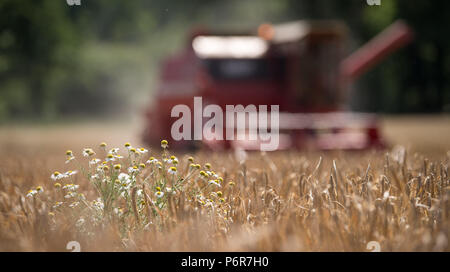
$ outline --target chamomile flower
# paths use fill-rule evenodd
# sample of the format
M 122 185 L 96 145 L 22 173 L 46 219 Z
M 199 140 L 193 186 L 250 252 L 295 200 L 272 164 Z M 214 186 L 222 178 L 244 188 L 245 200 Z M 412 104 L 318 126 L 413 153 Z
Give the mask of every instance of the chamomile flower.
M 210 170 L 211 168 L 211 164 L 210 163 L 206 163 L 205 166 L 206 169 Z
M 93 149 L 89 148 L 84 148 L 82 152 L 83 156 L 86 157 L 92 156 L 95 155 L 95 151 L 94 153 Z
M 176 165 L 177 163 L 178 165 L 178 160 L 175 156 L 171 156 L 167 161 L 167 163 L 172 163 Z
M 201 178 L 208 178 L 209 176 L 206 172 L 202 170 L 202 172 L 201 170 L 199 174 Z
M 71 184 L 67 184 L 63 186 L 63 189 L 66 189 L 70 191 L 74 191 L 78 189 L 79 187 L 79 185 Z
M 30 190 L 28 191 L 26 196 L 30 198 L 34 196 L 38 193 L 36 190 Z
M 44 192 L 44 190 L 42 186 L 37 186 L 35 190 L 38 192 L 36 193 L 40 193 Z
M 115 170 L 120 170 L 121 169 L 121 165 L 120 164 L 116 164 L 113 166 Z
M 189 158 L 188 156 L 188 161 L 191 163 L 195 162 L 194 161 L 194 159 L 191 155 Z
M 99 146 L 102 148 L 106 148 L 107 144 L 105 142 L 101 142 Z
M 156 165 L 158 169 L 162 169 L 163 166 L 161 162 L 157 161 L 159 162 L 156 162 Z
M 104 205 L 100 198 L 99 198 L 96 200 L 92 201 L 92 206 L 97 210 L 101 210 L 99 211 L 103 210 L 104 206 Z
M 115 156 L 114 155 L 110 153 L 111 154 L 108 154 L 105 160 L 108 162 L 110 161 L 114 161 L 115 160 Z
M 168 169 L 168 173 L 174 175 L 177 173 L 177 168 L 175 167 L 171 167 Z
M 129 190 L 131 187 L 131 183 L 127 183 L 123 182 L 124 183 L 120 183 L 120 187 L 119 190 L 122 191 L 122 197 L 124 197 L 124 195 L 125 191 L 129 191 Z
M 140 163 L 139 165 L 139 169 L 140 168 L 144 169 L 146 166 L 144 163 Z
M 91 175 L 90 178 L 91 179 L 99 179 L 100 176 L 97 174 L 93 174 L 95 175 Z
M 70 204 L 69 207 L 73 208 L 79 205 L 79 202 L 74 202 Z
M 58 180 L 64 178 L 64 175 L 57 171 L 56 171 L 51 175 L 51 179 L 56 180 Z
M 144 154 L 148 152 L 148 150 L 142 147 L 138 149 L 138 152 L 142 154 Z
M 155 194 L 156 197 L 158 198 L 162 198 L 164 195 L 164 193 L 160 191 L 157 191 Z
M 211 199 L 206 199 L 204 206 L 206 207 L 210 207 L 213 208 L 214 207 L 213 202 Z
M 139 172 L 139 168 L 136 166 L 132 166 L 134 167 L 129 167 L 128 169 L 128 173 L 132 174 L 137 173 Z
M 217 179 L 219 178 L 219 174 L 218 176 L 214 171 L 207 171 L 208 174 L 214 178 Z
M 118 181 L 119 179 L 120 183 L 124 183 L 127 184 L 131 183 L 131 179 L 129 175 L 125 173 L 120 173 L 118 176 Z
M 218 187 L 222 187 L 221 186 L 218 182 L 218 180 L 211 180 L 207 183 L 214 185 Z
M 76 170 L 71 170 L 67 171 L 63 174 L 68 177 L 74 175 L 78 173 L 78 171 Z
M 65 163 L 66 163 L 66 164 L 73 160 L 74 159 L 76 158 L 74 156 L 72 150 L 68 150 L 66 151 L 67 159 Z
M 146 161 L 147 164 L 153 164 L 158 162 L 158 160 L 153 157 L 150 157 L 149 160 Z
M 54 187 L 58 189 L 61 188 L 61 184 L 60 183 L 56 183 L 55 182 Z
M 111 151 L 110 149 L 108 153 L 110 154 L 117 155 L 119 151 L 119 148 L 112 148 Z
M 55 202 L 54 206 L 53 204 L 53 209 L 55 209 L 59 207 L 64 203 L 62 202 Z
M 117 215 L 121 216 L 123 213 L 123 209 L 121 208 L 114 208 L 113 212 Z
M 67 199 L 72 198 L 77 196 L 78 195 L 74 192 L 70 192 L 68 193 L 63 197 Z
M 162 140 L 161 142 L 161 146 L 164 150 L 165 149 L 168 147 L 168 141 L 166 140 Z
M 102 160 L 95 158 L 89 161 L 89 165 L 96 165 L 97 164 Z
M 127 142 L 123 145 L 128 149 L 132 148 L 131 144 L 128 142 Z

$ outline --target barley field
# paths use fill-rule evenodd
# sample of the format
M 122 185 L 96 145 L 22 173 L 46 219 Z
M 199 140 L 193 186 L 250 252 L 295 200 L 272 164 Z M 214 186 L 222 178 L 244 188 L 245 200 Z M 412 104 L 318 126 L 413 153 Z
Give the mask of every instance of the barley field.
M 391 146 L 385 150 L 354 152 L 293 151 L 264 153 L 254 152 L 230 152 L 214 153 L 204 150 L 189 154 L 173 152 L 163 141 L 161 146 L 146 147 L 141 145 L 139 135 L 141 125 L 138 121 L 124 124 L 103 123 L 59 125 L 12 125 L 0 127 L 0 251 L 67 251 L 66 246 L 69 241 L 79 241 L 82 251 L 368 251 L 371 240 L 379 243 L 381 251 L 449 251 L 450 219 L 450 180 L 448 167 L 450 158 L 450 118 L 435 117 L 384 117 L 382 123 L 383 133 Z

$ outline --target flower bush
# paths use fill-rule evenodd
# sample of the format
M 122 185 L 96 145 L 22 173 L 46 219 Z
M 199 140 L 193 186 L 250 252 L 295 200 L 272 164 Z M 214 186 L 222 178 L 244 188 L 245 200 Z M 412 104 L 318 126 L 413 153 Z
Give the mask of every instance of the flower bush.
M 96 229 L 102 228 L 113 222 L 119 226 L 122 237 L 126 238 L 130 231 L 141 230 L 147 230 L 153 227 L 159 230 L 163 230 L 165 216 L 171 208 L 179 208 L 182 201 L 184 209 L 190 209 L 212 216 L 214 225 L 226 229 L 231 221 L 229 214 L 230 206 L 227 202 L 227 198 L 221 190 L 225 180 L 218 174 L 214 172 L 211 165 L 207 163 L 203 166 L 195 163 L 193 156 L 180 161 L 176 156 L 168 154 L 168 141 L 164 140 L 161 143 L 162 150 L 158 159 L 156 155 L 148 157 L 149 150 L 142 148 L 135 148 L 129 143 L 124 143 L 124 152 L 122 156 L 118 147 L 107 149 L 107 144 L 102 141 L 97 150 L 90 148 L 83 148 L 81 157 L 76 157 L 71 149 L 66 151 L 67 159 L 65 163 L 75 169 L 62 172 L 56 171 L 49 176 L 53 183 L 52 189 L 44 190 L 43 186 L 39 186 L 27 192 L 27 197 L 35 201 L 45 202 L 51 209 L 48 214 L 52 218 L 55 228 L 59 217 L 64 218 L 64 222 L 71 221 L 80 233 L 94 235 Z M 81 179 L 85 180 L 94 190 L 95 194 L 89 198 L 79 191 Z M 76 178 L 77 174 L 82 177 Z

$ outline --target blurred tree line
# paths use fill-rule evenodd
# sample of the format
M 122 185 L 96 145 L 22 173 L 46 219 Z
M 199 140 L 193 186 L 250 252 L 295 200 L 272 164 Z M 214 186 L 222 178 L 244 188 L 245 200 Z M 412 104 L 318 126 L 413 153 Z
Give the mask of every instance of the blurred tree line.
M 199 25 L 234 28 L 255 27 L 260 23 L 269 21 L 275 23 L 299 19 L 342 19 L 348 24 L 353 39 L 352 46 L 354 50 L 400 17 L 406 20 L 416 32 L 416 38 L 413 44 L 403 49 L 363 76 L 358 83 L 352 96 L 353 108 L 357 110 L 398 113 L 407 112 L 433 112 L 450 111 L 450 87 L 448 77 L 450 70 L 449 47 L 450 37 L 445 29 L 450 23 L 450 2 L 443 0 L 427 1 L 381 0 L 381 6 L 368 6 L 365 0 L 281 0 L 277 1 L 265 0 L 193 0 L 189 1 L 175 0 L 99 0 L 93 1 L 81 0 L 81 6 L 68 6 L 65 0 L 0 0 L 0 120 L 33 119 L 56 119 L 69 116 L 117 116 L 143 104 L 155 82 L 159 60 L 167 54 L 184 45 L 185 38 L 192 26 Z

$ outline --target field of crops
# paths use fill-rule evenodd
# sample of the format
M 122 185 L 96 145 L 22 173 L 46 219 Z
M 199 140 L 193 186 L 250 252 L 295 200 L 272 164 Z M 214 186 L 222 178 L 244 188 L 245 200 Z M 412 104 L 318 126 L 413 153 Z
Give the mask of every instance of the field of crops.
M 193 154 L 173 153 L 169 144 L 142 149 L 139 140 L 139 124 L 82 124 L 42 126 L 0 126 L 0 251 L 67 251 L 66 246 L 69 241 L 79 241 L 82 251 L 366 251 L 370 240 L 379 243 L 381 251 L 449 251 L 450 219 L 450 180 L 448 167 L 450 158 L 450 119 L 446 117 L 384 118 L 382 131 L 392 146 L 386 150 L 357 152 L 304 152 L 298 151 L 263 153 L 215 153 L 200 151 Z

